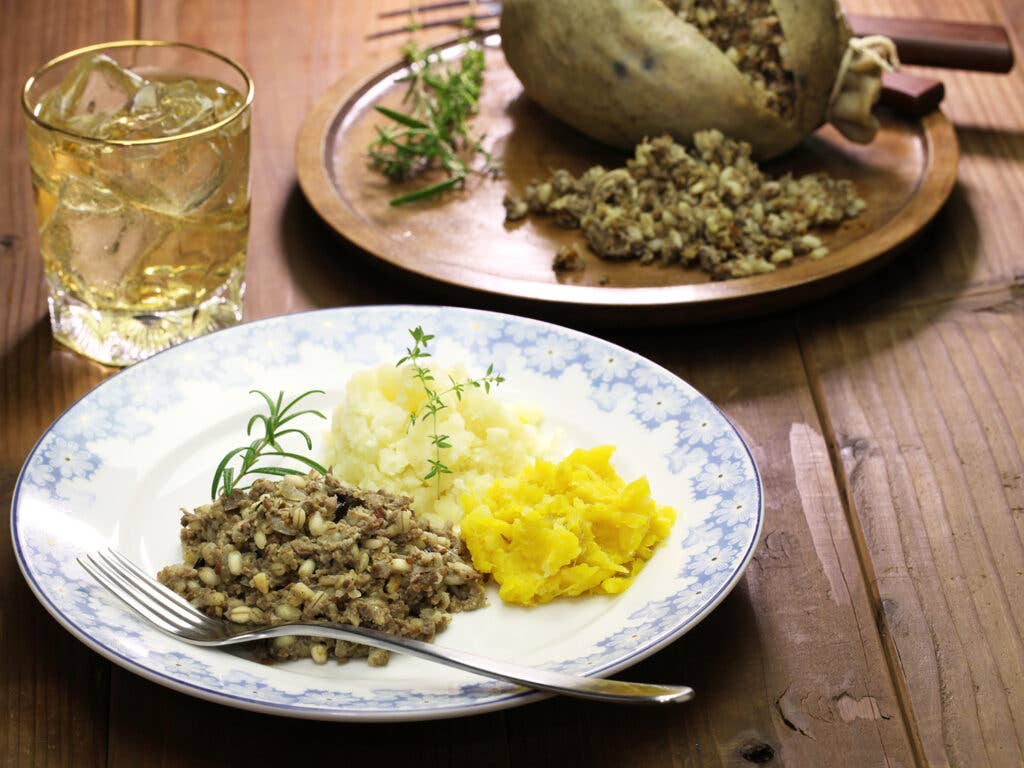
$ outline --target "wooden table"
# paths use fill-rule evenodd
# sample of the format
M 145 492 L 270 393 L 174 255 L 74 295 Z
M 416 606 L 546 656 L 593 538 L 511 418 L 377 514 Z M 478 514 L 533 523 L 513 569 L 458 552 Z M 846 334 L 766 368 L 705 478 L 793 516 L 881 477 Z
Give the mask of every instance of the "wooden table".
M 959 183 L 946 207 L 913 248 L 875 278 L 827 302 L 753 323 L 738 322 L 696 332 L 614 333 L 610 338 L 677 372 L 722 406 L 752 445 L 766 485 L 766 529 L 753 562 L 734 593 L 694 632 L 630 671 L 639 679 L 690 682 L 700 694 L 696 703 L 667 710 L 625 710 L 557 699 L 501 713 L 433 724 L 370 726 L 293 721 L 228 709 L 171 692 L 113 666 L 70 637 L 37 604 L 17 571 L 6 525 L 0 529 L 0 764 L 6 766 L 191 766 L 357 764 L 449 766 L 913 766 L 1021 766 L 1024 762 L 1024 123 L 1024 79 L 1019 68 L 1009 76 L 946 73 L 946 112 L 957 126 L 962 154 Z M 292 158 L 296 132 L 304 113 L 325 88 L 365 56 L 397 44 L 365 41 L 364 34 L 383 27 L 375 13 L 404 1 L 248 2 L 130 0 L 52 3 L 5 0 L 0 7 L 0 124 L 4 166 L 0 182 L 0 495 L 7 505 L 20 466 L 38 435 L 70 402 L 112 373 L 52 343 L 48 326 L 17 92 L 29 70 L 59 52 L 92 42 L 133 37 L 180 39 L 209 45 L 247 64 L 257 83 L 254 129 L 254 201 L 246 314 L 249 319 L 325 306 L 437 300 L 389 279 L 354 255 L 314 216 L 296 185 Z M 964 0 L 855 0 L 849 10 L 1008 23 L 1018 44 L 1024 32 L 1024 3 Z

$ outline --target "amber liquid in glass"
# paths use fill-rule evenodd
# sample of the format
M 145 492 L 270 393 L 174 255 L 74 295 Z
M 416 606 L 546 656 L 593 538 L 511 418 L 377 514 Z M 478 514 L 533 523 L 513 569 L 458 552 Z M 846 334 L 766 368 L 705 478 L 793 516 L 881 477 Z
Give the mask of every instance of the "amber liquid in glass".
M 42 122 L 76 136 L 28 121 L 29 150 L 42 257 L 50 290 L 55 332 L 62 341 L 96 359 L 119 365 L 119 354 L 137 359 L 174 343 L 239 320 L 249 217 L 249 117 L 247 113 L 212 131 L 182 135 L 211 126 L 238 110 L 243 98 L 236 90 L 213 80 L 163 75 L 141 77 L 101 55 L 82 61 L 61 84 L 44 96 L 36 113 Z M 157 139 L 156 143 L 110 143 Z

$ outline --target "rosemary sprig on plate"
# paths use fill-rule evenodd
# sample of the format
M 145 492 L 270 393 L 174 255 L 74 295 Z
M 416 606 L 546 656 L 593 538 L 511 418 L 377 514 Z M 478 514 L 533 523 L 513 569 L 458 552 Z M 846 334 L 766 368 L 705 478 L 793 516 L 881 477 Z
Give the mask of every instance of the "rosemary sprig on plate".
M 377 138 L 368 148 L 370 166 L 394 181 L 405 181 L 431 168 L 439 167 L 445 170 L 448 178 L 395 198 L 389 204 L 396 206 L 433 197 L 451 189 L 462 188 L 470 173 L 495 174 L 497 170 L 492 155 L 482 145 L 484 137 L 476 135 L 469 126 L 469 119 L 476 113 L 485 65 L 484 51 L 478 43 L 467 39 L 464 54 L 455 62 L 444 67 L 439 52 L 410 41 L 402 48 L 409 72 L 402 80 L 408 84 L 401 103 L 405 112 L 379 106 L 375 109 L 391 122 L 386 127 L 376 126 Z M 477 156 L 483 160 L 478 170 L 471 166 Z
M 260 390 L 251 390 L 250 394 L 259 395 L 266 403 L 268 412 L 254 414 L 247 423 L 246 434 L 251 436 L 258 423 L 262 427 L 263 435 L 247 445 L 233 449 L 226 454 L 216 469 L 211 486 L 211 498 L 215 499 L 236 490 L 244 490 L 237 484 L 246 476 L 258 474 L 282 477 L 286 475 L 301 475 L 305 473 L 293 468 L 259 464 L 267 458 L 285 458 L 294 460 L 323 474 L 327 474 L 327 470 L 315 461 L 307 457 L 285 450 L 279 441 L 291 434 L 299 435 L 305 442 L 308 450 L 312 450 L 312 442 L 308 433 L 293 426 L 285 428 L 292 420 L 305 415 L 315 415 L 323 419 L 327 418 L 319 411 L 311 409 L 293 410 L 302 400 L 314 394 L 326 394 L 321 390 L 308 390 L 285 404 L 283 391 L 275 399 Z M 229 465 L 236 459 L 241 462 L 237 468 Z
M 412 364 L 414 377 L 419 381 L 427 397 L 423 406 L 409 414 L 409 428 L 427 418 L 431 419 L 432 432 L 430 441 L 435 450 L 434 458 L 428 460 L 430 470 L 422 479 L 427 480 L 436 478 L 438 498 L 441 494 L 441 477 L 445 474 L 451 474 L 451 469 L 441 460 L 441 450 L 451 448 L 450 436 L 438 433 L 437 422 L 438 413 L 448 407 L 444 399 L 453 394 L 460 402 L 466 387 L 483 388 L 488 394 L 492 388 L 505 381 L 504 377 L 494 372 L 493 364 L 489 365 L 484 376 L 475 379 L 469 378 L 462 381 L 457 381 L 449 375 L 450 386 L 442 390 L 438 389 L 432 371 L 421 362 L 432 355 L 426 350 L 429 342 L 434 339 L 433 335 L 425 333 L 421 326 L 409 331 L 414 343 L 412 347 L 407 347 L 405 355 L 396 364 L 396 368 L 408 363 Z

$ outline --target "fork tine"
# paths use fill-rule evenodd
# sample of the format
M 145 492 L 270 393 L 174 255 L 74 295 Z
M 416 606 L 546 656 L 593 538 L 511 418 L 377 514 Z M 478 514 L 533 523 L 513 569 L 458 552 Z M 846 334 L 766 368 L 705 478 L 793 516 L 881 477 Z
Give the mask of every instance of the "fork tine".
M 178 596 L 174 592 L 150 577 L 125 558 L 110 548 L 107 553 L 101 552 L 97 553 L 98 558 L 119 575 L 124 583 L 144 592 L 150 600 L 166 612 L 171 612 L 182 621 L 197 629 L 211 620 Z
M 83 569 L 108 591 L 127 605 L 133 610 L 162 631 L 172 634 L 178 634 L 179 628 L 175 625 L 170 623 L 161 615 L 155 612 L 147 605 L 138 601 L 115 580 L 111 579 L 95 561 L 89 555 L 84 558 L 79 557 L 77 560 Z
M 500 8 L 500 3 L 492 0 L 444 0 L 441 2 L 434 2 L 402 9 L 387 11 L 378 14 L 378 18 L 393 18 L 408 15 L 412 13 L 419 13 L 458 7 L 487 6 L 498 5 Z
M 180 608 L 189 616 L 206 620 L 212 620 L 180 595 L 148 574 L 124 555 L 113 549 L 107 549 L 107 557 L 112 557 L 126 569 L 136 576 L 139 580 L 152 587 L 160 598 L 173 603 Z
M 204 627 L 196 621 L 187 619 L 177 612 L 170 610 L 167 605 L 162 604 L 132 580 L 116 569 L 112 563 L 104 558 L 101 553 L 96 553 L 89 558 L 93 567 L 99 570 L 111 582 L 134 600 L 136 605 L 141 605 L 153 615 L 157 616 L 163 623 L 172 627 L 172 633 L 179 637 L 187 637 L 192 633 L 204 631 Z
M 418 30 L 449 26 L 462 26 L 467 17 L 456 17 L 419 23 L 414 27 Z M 367 35 L 366 40 L 372 40 L 402 34 L 408 34 L 411 28 L 407 25 L 376 32 Z M 477 14 L 471 17 L 474 23 L 500 17 L 500 11 L 497 11 L 489 13 Z
M 190 627 L 176 615 L 169 613 L 165 610 L 149 596 L 137 589 L 133 583 L 115 570 L 98 552 L 87 556 L 92 569 L 106 578 L 108 589 L 111 585 L 118 590 L 116 594 L 124 600 L 127 595 L 128 601 L 137 610 L 144 610 L 159 618 L 162 623 L 172 627 L 175 633 Z

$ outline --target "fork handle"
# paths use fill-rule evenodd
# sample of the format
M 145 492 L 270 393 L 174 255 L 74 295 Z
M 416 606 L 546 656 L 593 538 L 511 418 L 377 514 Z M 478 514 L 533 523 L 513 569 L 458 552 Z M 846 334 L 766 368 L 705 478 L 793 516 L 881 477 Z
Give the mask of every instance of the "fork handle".
M 360 643 L 440 663 L 487 677 L 502 680 L 530 688 L 577 697 L 615 703 L 661 704 L 687 701 L 693 698 L 694 692 L 690 687 L 647 684 L 572 675 L 543 669 L 527 667 L 483 657 L 471 653 L 385 633 L 362 627 L 342 627 L 338 625 L 302 622 L 241 631 L 231 637 L 207 642 L 194 642 L 201 645 L 219 645 L 240 643 L 288 635 L 315 636 Z

